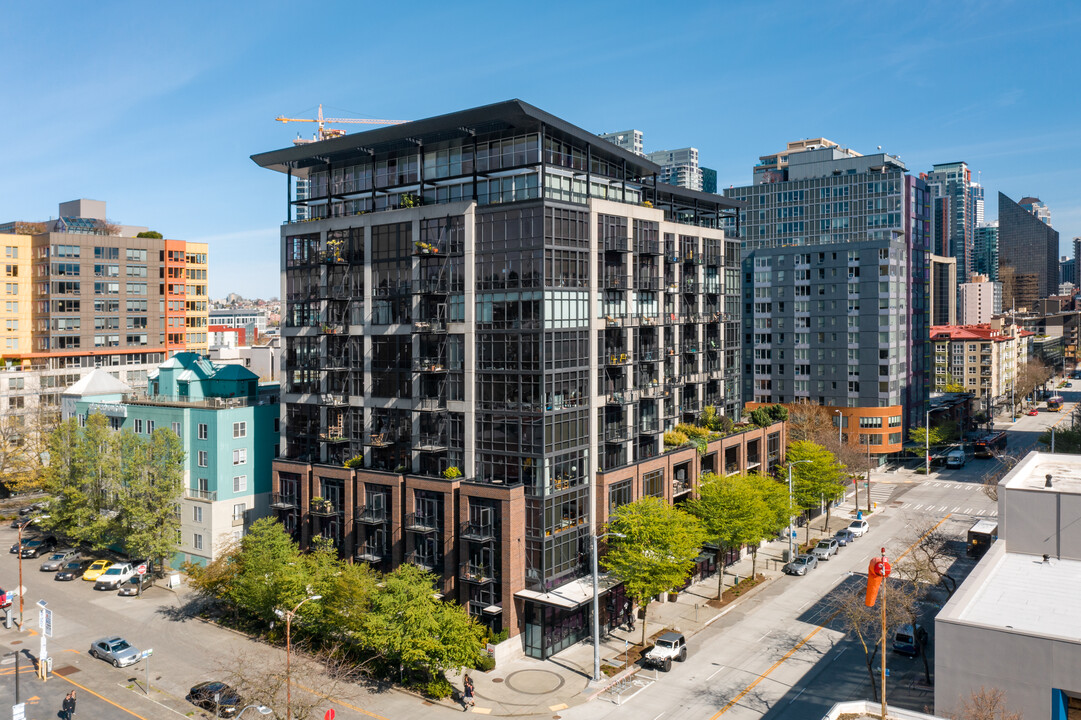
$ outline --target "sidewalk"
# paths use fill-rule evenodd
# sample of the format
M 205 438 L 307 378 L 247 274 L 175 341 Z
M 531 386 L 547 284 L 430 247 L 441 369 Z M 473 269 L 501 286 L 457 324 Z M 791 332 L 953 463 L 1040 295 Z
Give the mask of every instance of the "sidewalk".
M 476 702 L 474 712 L 499 716 L 549 714 L 591 701 L 607 702 L 610 696 L 602 691 L 614 678 L 605 678 L 598 684 L 591 683 L 593 668 L 593 647 L 590 641 L 576 644 L 545 661 L 528 658 L 518 658 L 501 664 L 488 673 L 470 671 L 475 684 Z M 674 602 L 654 602 L 649 605 L 647 634 L 649 638 L 664 629 L 676 630 L 691 638 L 728 612 L 745 605 L 782 575 L 783 556 L 788 548 L 788 541 L 778 538 L 763 545 L 758 552 L 756 571 L 767 579 L 720 609 L 707 605 L 708 601 L 717 597 L 717 579 L 715 575 L 697 582 L 680 592 Z M 641 641 L 642 627 L 639 623 L 633 632 L 619 629 L 601 637 L 601 665 L 624 667 L 626 649 Z M 739 580 L 751 576 L 752 558 L 750 554 L 724 569 L 724 588 L 729 588 Z M 830 533 L 847 526 L 857 511 L 850 496 L 831 512 Z M 811 537 L 824 535 L 825 514 L 811 521 Z M 463 678 L 451 676 L 451 680 L 460 691 Z M 797 543 L 802 542 L 807 529 L 800 527 Z M 439 703 L 461 709 L 457 703 L 448 700 Z

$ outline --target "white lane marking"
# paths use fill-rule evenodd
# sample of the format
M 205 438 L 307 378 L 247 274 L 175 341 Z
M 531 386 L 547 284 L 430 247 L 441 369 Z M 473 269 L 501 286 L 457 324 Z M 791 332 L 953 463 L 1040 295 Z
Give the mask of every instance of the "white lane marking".
M 955 506 L 951 512 L 953 513 L 957 513 L 960 509 L 960 506 Z
M 653 720 L 658 720 L 667 712 L 665 711 L 664 711 L 657 715 Z
M 756 642 L 760 642 L 769 635 L 773 632 L 772 630 L 768 631 L 761 636 Z
M 964 514 L 972 514 L 972 508 L 965 508 Z
M 788 704 L 791 705 L 802 694 L 806 688 L 805 686 L 804 688 L 799 691 L 800 692 L 796 694 L 796 696 L 792 698 Z
M 711 679 L 724 669 L 725 669 L 724 666 L 721 666 L 709 676 L 707 677 L 707 681 Z
M 832 661 L 830 662 L 837 660 L 847 649 L 847 647 L 842 647 L 834 656 Z

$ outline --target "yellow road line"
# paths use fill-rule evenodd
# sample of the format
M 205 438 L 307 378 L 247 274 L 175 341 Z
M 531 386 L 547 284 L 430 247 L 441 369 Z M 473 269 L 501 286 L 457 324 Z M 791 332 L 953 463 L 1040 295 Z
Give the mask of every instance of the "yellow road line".
M 712 716 L 711 720 L 716 720 L 744 697 L 749 692 L 787 660 L 839 614 L 840 610 L 837 610 L 794 646 L 783 656 L 745 688 L 737 695 Z M 895 561 L 900 561 L 929 534 L 943 524 L 953 513 L 949 513 L 941 520 L 907 548 L 902 554 L 897 557 Z
M 78 683 L 63 675 L 58 675 L 54 673 L 52 677 L 59 678 L 121 710 L 140 720 L 146 720 L 148 719 L 123 706 Z

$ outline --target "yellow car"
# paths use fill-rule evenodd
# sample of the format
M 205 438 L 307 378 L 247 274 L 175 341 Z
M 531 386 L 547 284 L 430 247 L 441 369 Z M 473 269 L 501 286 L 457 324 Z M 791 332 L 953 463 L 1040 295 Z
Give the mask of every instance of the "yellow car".
M 112 561 L 100 559 L 93 562 L 87 570 L 82 574 L 82 579 L 86 581 L 95 581 L 108 569 L 113 565 Z

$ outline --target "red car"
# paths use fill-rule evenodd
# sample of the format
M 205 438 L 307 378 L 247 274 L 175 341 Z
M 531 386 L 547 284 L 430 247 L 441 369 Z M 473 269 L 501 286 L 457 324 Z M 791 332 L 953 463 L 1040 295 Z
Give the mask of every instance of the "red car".
M 1027 415 L 1032 416 L 1038 416 L 1039 414 L 1038 410 L 1037 409 L 1033 409 L 1029 411 L 1028 411 Z

